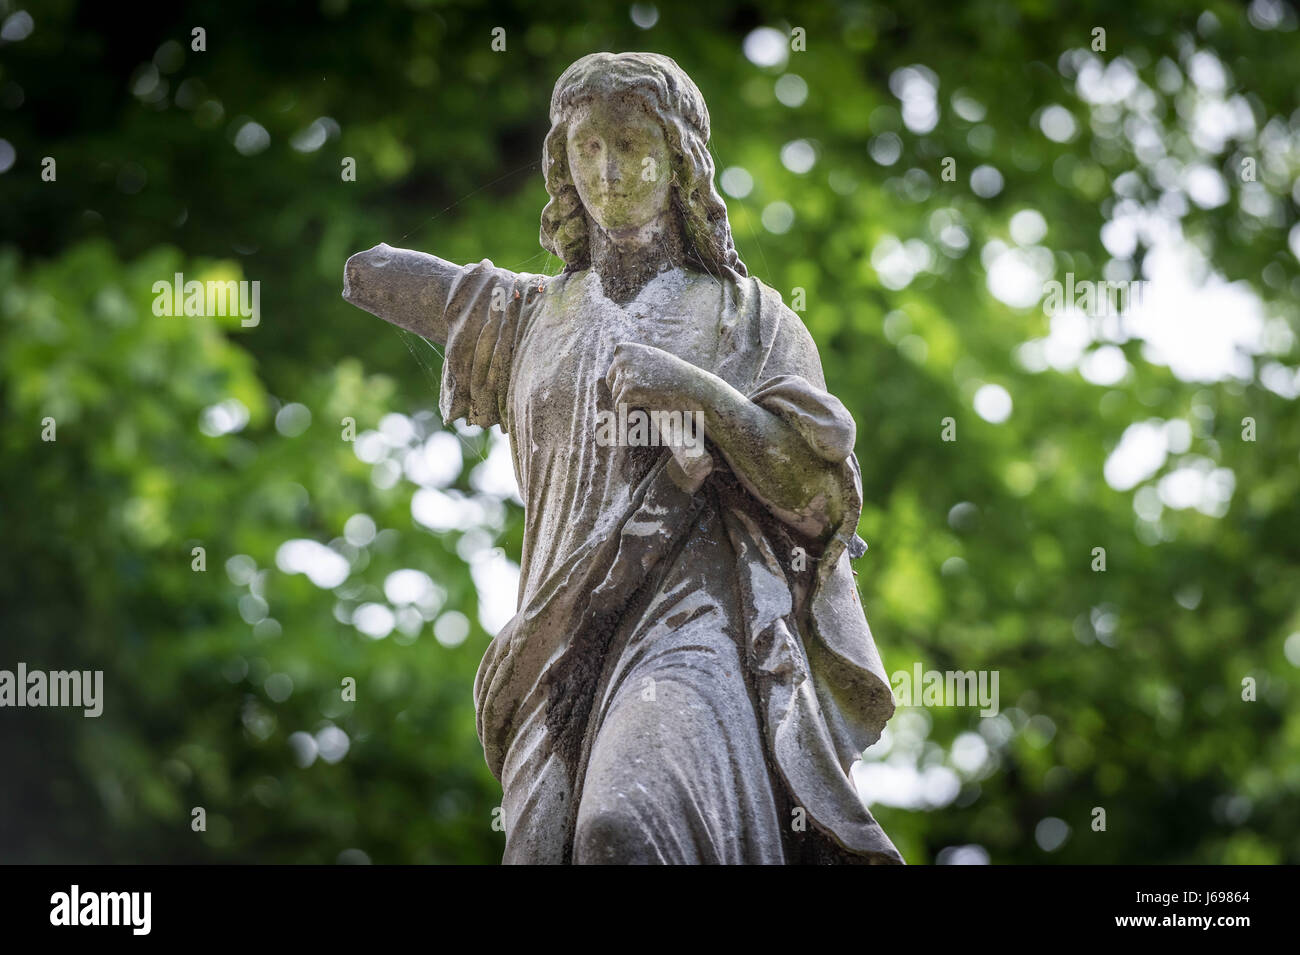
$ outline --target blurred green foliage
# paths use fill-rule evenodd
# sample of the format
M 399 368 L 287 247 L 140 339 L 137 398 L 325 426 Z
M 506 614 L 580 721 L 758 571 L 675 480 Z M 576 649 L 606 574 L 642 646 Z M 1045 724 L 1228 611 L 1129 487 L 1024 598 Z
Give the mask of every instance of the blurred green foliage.
M 417 485 L 342 439 L 345 417 L 364 435 L 392 413 L 411 416 L 421 439 L 436 430 L 438 355 L 339 300 L 344 257 L 380 241 L 534 272 L 558 270 L 535 239 L 544 196 L 539 161 L 551 84 L 569 62 L 593 50 L 649 49 L 673 56 L 696 80 L 712 109 L 717 166 L 748 169 L 754 190 L 728 203 L 738 248 L 752 271 L 787 297 L 802 287 L 830 387 L 857 415 L 865 497 L 859 588 L 888 669 L 998 669 L 1003 719 L 982 721 L 970 708 L 903 713 L 880 757 L 922 780 L 960 779 L 957 796 L 874 810 L 910 862 L 932 862 L 945 847 L 979 844 L 995 862 L 1300 862 L 1300 671 L 1283 649 L 1300 624 L 1300 426 L 1293 401 L 1251 379 L 1184 382 L 1129 340 L 1125 378 L 1101 387 L 1072 370 L 1027 370 L 1016 349 L 1049 331 L 1041 307 L 1012 308 L 991 294 L 981 255 L 1022 209 L 1041 212 L 1057 270 L 1099 278 L 1110 255 L 1098 238 L 1120 193 L 1154 203 L 1162 193 L 1119 116 L 1091 116 L 1061 58 L 1108 31 L 1101 63 L 1127 62 L 1154 96 L 1146 111 L 1168 156 L 1208 163 L 1229 185 L 1225 204 L 1186 207 L 1181 230 L 1225 279 L 1249 283 L 1268 316 L 1297 332 L 1300 271 L 1288 245 L 1300 168 L 1297 32 L 1251 25 L 1244 4 L 979 0 L 938 9 L 873 3 L 657 3 L 654 26 L 638 28 L 625 5 L 438 2 L 134 5 L 44 0 L 28 37 L 0 46 L 0 133 L 16 157 L 0 178 L 0 505 L 0 667 L 104 669 L 107 702 L 99 720 L 71 711 L 0 711 L 0 857 L 5 861 L 348 861 L 358 849 L 375 862 L 496 862 L 504 839 L 491 825 L 499 794 L 475 740 L 471 683 L 486 641 L 462 537 L 482 530 L 432 531 L 411 519 Z M 1192 452 L 1236 475 L 1226 515 L 1169 508 L 1147 521 L 1102 472 L 1126 427 L 1148 419 L 1189 421 Z M 422 619 L 417 637 L 370 639 L 349 622 L 358 605 L 384 602 L 388 573 L 423 569 L 474 626 L 466 642 L 447 647 Z M 1191 136 L 1194 91 L 1158 79 L 1210 50 L 1253 115 L 1253 129 L 1208 151 Z M 174 275 L 260 280 L 262 323 L 154 316 L 152 284 Z M 280 545 L 298 538 L 334 544 L 353 564 L 335 591 L 276 567 Z M 890 77 L 916 63 L 937 76 L 939 123 L 925 133 L 904 122 Z M 871 255 L 887 237 L 928 243 L 931 263 L 901 289 L 883 283 Z M 745 58 L 743 40 L 761 26 L 805 29 L 807 47 L 766 68 Z M 347 754 L 301 766 L 290 737 L 344 731 Z M 490 439 L 465 433 L 457 491 L 502 509 L 471 477 Z M 1270 214 L 1246 214 L 1238 168 L 1246 155 L 1260 159 Z M 976 415 L 971 396 L 987 382 L 1007 389 L 1015 409 L 1001 425 Z M 510 502 L 486 531 L 517 560 L 522 513 Z M 243 428 L 213 437 L 199 423 L 232 398 L 248 413 Z M 1079 132 L 1063 143 L 1045 137 L 1038 117 L 1052 103 L 1069 109 Z M 817 162 L 803 174 L 782 165 L 781 146 L 797 139 L 813 146 Z M 971 191 L 971 169 L 996 166 L 1005 185 L 988 198 Z M 362 546 L 340 541 L 355 514 L 369 515 L 380 533 Z M 1064 820 L 1070 837 L 1049 853 L 1035 836 L 1043 818 Z M 788 232 L 766 231 L 761 213 L 776 201 L 795 212 Z M 787 73 L 806 83 L 807 98 L 790 107 L 775 93 Z M 1295 368 L 1295 336 L 1277 335 L 1268 360 Z M 311 411 L 306 431 L 275 424 L 290 402 Z M 975 732 L 988 752 L 976 766 L 953 755 Z M 897 135 L 900 158 L 883 166 L 868 147 Z M 968 247 L 940 249 L 943 225 L 958 225 Z M 57 181 L 40 180 L 44 156 L 57 159 Z M 344 677 L 357 680 L 357 702 L 339 699 Z M 255 121 L 270 139 L 235 142 Z M 506 29 L 506 52 L 490 49 L 493 27 Z M 1241 440 L 1242 418 L 1255 419 L 1258 441 Z M 191 51 L 192 28 L 206 29 L 206 51 Z M 1091 830 L 1094 806 L 1106 809 L 1107 831 Z M 190 830 L 196 806 L 207 810 L 207 831 Z M 343 157 L 356 159 L 356 182 L 341 179 Z M 956 181 L 940 178 L 943 157 L 956 159 Z M 1106 548 L 1106 573 L 1093 572 L 1094 547 Z M 1257 701 L 1242 701 L 1243 678 L 1257 681 Z M 56 419 L 57 441 L 41 440 L 44 418 Z M 959 440 L 939 440 L 949 416 Z

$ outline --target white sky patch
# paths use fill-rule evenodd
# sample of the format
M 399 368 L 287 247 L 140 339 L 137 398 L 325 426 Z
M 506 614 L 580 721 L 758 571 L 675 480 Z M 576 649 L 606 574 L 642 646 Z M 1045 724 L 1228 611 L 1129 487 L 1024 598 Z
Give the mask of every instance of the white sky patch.
M 734 166 L 726 168 L 722 173 L 719 182 L 724 192 L 737 199 L 743 199 L 751 193 L 754 187 L 754 180 L 751 174 L 743 167 Z
M 928 222 L 930 233 L 938 240 L 941 252 L 951 257 L 960 256 L 968 249 L 970 242 L 969 236 L 964 227 L 962 218 L 959 211 L 951 207 L 936 209 L 931 215 Z
M 861 800 L 868 805 L 878 804 L 904 808 L 925 809 L 920 774 L 915 765 L 897 765 L 859 761 L 852 768 L 852 778 Z
M 1190 448 L 1192 433 L 1191 428 L 1188 422 L 1182 419 L 1172 419 L 1165 422 L 1165 434 L 1169 452 L 1173 454 L 1182 454 Z
M 788 59 L 789 52 L 787 35 L 771 27 L 759 27 L 750 32 L 744 39 L 742 47 L 745 56 L 751 63 L 761 67 L 774 67 L 784 65 Z
M 939 83 L 937 75 L 927 67 L 920 65 L 912 65 L 894 70 L 889 79 L 890 90 L 901 101 L 903 122 L 912 133 L 923 134 L 932 131 L 938 123 L 939 115 L 937 96 Z
M 1225 100 L 1217 93 L 1206 94 L 1203 90 L 1192 114 L 1190 137 L 1194 145 L 1213 156 L 1226 150 L 1230 139 L 1249 140 L 1257 131 L 1253 112 L 1246 98 L 1237 95 Z
M 396 618 L 392 610 L 384 604 L 370 602 L 362 604 L 354 611 L 352 619 L 354 625 L 361 633 L 374 640 L 382 639 L 388 636 L 396 625 Z
M 0 38 L 7 42 L 20 42 L 30 36 L 35 26 L 32 16 L 24 10 L 19 10 L 6 17 L 0 29 Z
M 630 9 L 630 17 L 633 23 L 638 27 L 645 30 L 651 29 L 659 20 L 659 12 L 656 6 L 650 3 L 633 3 Z
M 1108 484 L 1116 490 L 1127 491 L 1151 477 L 1164 465 L 1169 449 L 1164 422 L 1158 418 L 1130 425 L 1124 432 L 1119 443 L 1106 460 L 1103 473 Z
M 1038 120 L 1040 129 L 1047 138 L 1058 143 L 1067 143 L 1075 137 L 1077 130 L 1077 123 L 1070 111 L 1059 104 L 1052 104 L 1041 111 Z
M 406 415 L 399 413 L 388 413 L 381 418 L 379 425 L 379 431 L 383 439 L 391 448 L 404 448 L 416 439 L 416 431 L 412 420 Z
M 312 418 L 310 410 L 303 404 L 294 402 L 284 405 L 277 413 L 275 417 L 275 425 L 278 432 L 288 437 L 296 437 L 305 432 L 310 426 Z
M 271 139 L 269 133 L 261 124 L 251 120 L 244 123 L 236 133 L 233 142 L 237 151 L 245 156 L 251 156 L 260 153 L 270 146 Z
M 1047 235 L 1047 224 L 1045 218 L 1035 209 L 1025 209 L 1013 214 L 1009 224 L 1009 229 L 1012 239 L 1020 246 L 1035 246 Z
M 245 405 L 237 399 L 231 398 L 205 408 L 201 413 L 199 425 L 201 432 L 211 437 L 216 437 L 241 431 L 246 427 L 250 419 L 249 411 Z
M 377 463 L 372 470 L 371 481 L 374 486 L 381 489 L 389 489 L 395 487 L 402 478 L 402 470 L 400 465 L 392 459 L 386 459 Z
M 884 285 L 893 290 L 899 290 L 910 284 L 917 274 L 929 268 L 933 262 L 933 253 L 927 243 L 919 239 L 910 239 L 905 244 L 892 235 L 886 235 L 874 247 L 871 254 L 871 262 Z
M 1138 245 L 1139 233 L 1137 217 L 1121 215 L 1111 219 L 1103 225 L 1100 231 L 1100 239 L 1109 254 L 1117 259 L 1126 259 L 1132 256 Z
M 951 760 L 956 768 L 970 775 L 978 774 L 983 770 L 989 758 L 990 753 L 988 745 L 978 733 L 966 732 L 958 735 L 954 740 L 950 753 Z
M 1169 367 L 1178 378 L 1187 381 L 1212 382 L 1231 377 L 1248 381 L 1253 375 L 1254 366 L 1251 356 L 1263 350 L 1264 315 L 1262 302 L 1246 282 L 1230 283 L 1212 272 L 1199 283 L 1191 277 L 1207 272 L 1203 256 L 1194 246 L 1181 240 L 1158 243 L 1149 252 L 1143 265 L 1149 282 L 1139 303 L 1126 315 L 1125 331 L 1144 340 L 1143 355 L 1148 361 Z
M 1005 388 L 996 384 L 985 384 L 976 391 L 973 400 L 974 409 L 981 418 L 991 423 L 999 424 L 1006 421 L 1011 415 L 1013 404 L 1011 396 Z
M 1191 56 L 1188 66 L 1188 72 L 1195 85 L 1206 91 L 1221 92 L 1227 88 L 1229 80 L 1227 71 L 1219 59 L 1211 52 L 1204 50 L 1199 50 Z
M 512 499 L 522 507 L 524 503 L 520 493 L 514 468 L 513 458 L 508 438 L 494 424 L 491 433 L 489 453 L 484 461 L 475 466 L 470 476 L 470 486 L 479 492 L 500 499 Z
M 1098 304 L 1108 275 L 1117 281 L 1140 239 L 1148 248 L 1138 285 L 1116 301 L 1127 305 L 1122 314 L 1088 315 L 1069 304 L 1050 317 L 1048 336 L 1029 342 L 1020 355 L 1022 366 L 1040 371 L 1044 364 L 1064 373 L 1077 367 L 1088 381 L 1102 385 L 1118 383 L 1128 366 L 1122 355 L 1104 348 L 1088 353 L 1092 344 L 1121 344 L 1133 338 L 1143 341 L 1142 355 L 1149 363 L 1166 366 L 1182 381 L 1215 382 L 1230 378 L 1248 382 L 1254 374 L 1254 356 L 1266 351 L 1267 323 L 1263 303 L 1247 282 L 1230 283 L 1212 270 L 1201 251 L 1183 238 L 1178 222 L 1131 202 L 1117 203 L 1117 217 L 1102 227 L 1102 242 L 1115 257 L 1101 275 L 1074 275 L 1076 297 L 1085 282 L 1093 283 Z M 1043 268 L 1049 260 L 1025 257 L 1034 250 L 1010 250 L 994 239 L 983 252 L 990 292 L 1006 304 L 1023 308 L 1031 293 L 1035 268 Z M 1282 376 L 1273 371 L 1273 382 L 1281 383 Z M 1041 282 L 1034 294 L 1044 294 Z M 1013 259 L 1017 251 L 1027 255 Z
M 465 530 L 483 524 L 488 516 L 482 503 L 455 490 L 445 492 L 434 488 L 422 488 L 413 495 L 411 503 L 412 516 L 420 524 L 436 532 L 444 532 L 454 530 Z
M 788 142 L 781 149 L 780 158 L 783 165 L 790 171 L 797 174 L 805 174 L 812 169 L 816 161 L 816 154 L 814 148 L 807 140 L 800 139 Z
M 988 851 L 982 846 L 975 844 L 950 846 L 940 850 L 935 859 L 935 865 L 990 865 L 990 857 Z
M 1216 208 L 1225 204 L 1229 198 L 1228 188 L 1220 173 L 1206 164 L 1198 163 L 1188 166 L 1184 172 L 1185 182 L 1185 190 L 1190 198 L 1199 206 L 1207 209 Z
M 799 75 L 791 73 L 781 76 L 775 83 L 774 91 L 777 99 L 784 105 L 791 108 L 796 108 L 802 105 L 806 101 L 808 94 L 808 87 L 806 81 Z
M 413 569 L 402 569 L 390 573 L 386 578 L 384 584 L 385 597 L 393 604 L 398 606 L 421 603 L 433 593 L 435 586 L 430 576 L 422 571 Z
M 1048 817 L 1041 820 L 1035 828 L 1035 840 L 1040 848 L 1047 852 L 1053 852 L 1061 848 L 1069 838 L 1071 830 L 1069 825 L 1062 819 L 1055 817 Z
M 1284 642 L 1284 653 L 1288 661 L 1294 666 L 1300 668 L 1300 630 L 1289 635 Z
M 955 112 L 964 120 L 973 123 L 983 120 L 987 112 L 986 107 L 978 101 L 964 93 L 958 92 L 952 97 L 952 105 Z
M 1180 56 L 1190 87 L 1174 61 L 1162 61 L 1157 72 L 1161 91 L 1179 97 L 1177 122 L 1200 155 L 1170 155 L 1158 95 L 1142 83 L 1133 65 L 1121 56 L 1108 61 L 1085 49 L 1068 50 L 1059 60 L 1063 74 L 1074 78 L 1077 95 L 1092 108 L 1087 122 L 1097 135 L 1126 137 L 1142 168 L 1116 177 L 1113 185 L 1115 201 L 1099 238 L 1111 258 L 1091 274 L 1072 275 L 1076 296 L 1090 282 L 1095 311 L 1086 315 L 1068 300 L 1050 316 L 1048 334 L 1017 347 L 1016 361 L 1029 371 L 1078 371 L 1089 383 L 1108 388 L 1128 378 L 1132 370 L 1122 344 L 1137 339 L 1142 358 L 1188 382 L 1251 381 L 1257 373 L 1260 385 L 1285 398 L 1300 398 L 1300 370 L 1273 359 L 1256 364 L 1257 358 L 1285 354 L 1293 342 L 1275 331 L 1281 320 L 1268 317 L 1263 301 L 1247 281 L 1231 282 L 1215 270 L 1206 253 L 1184 235 L 1181 219 L 1194 207 L 1215 210 L 1238 198 L 1242 214 L 1271 224 L 1276 218 L 1278 178 L 1288 173 L 1270 167 L 1268 156 L 1286 155 L 1294 146 L 1285 119 L 1272 118 L 1261 130 L 1246 98 L 1227 94 L 1233 82 L 1228 68 L 1211 52 L 1192 48 Z M 1143 521 L 1157 521 L 1164 510 L 1196 510 L 1216 518 L 1228 512 L 1236 476 L 1207 457 L 1188 455 L 1193 433 L 1187 421 L 1153 419 L 1129 425 L 1104 464 L 1104 478 L 1120 492 L 1139 488 L 1133 506 Z M 1037 242 L 1013 216 L 1012 237 L 1021 251 L 990 241 L 981 252 L 989 290 L 999 301 L 1022 308 L 1029 299 L 1037 260 L 1014 255 Z M 1235 142 L 1261 160 L 1268 187 L 1228 182 L 1216 159 Z M 1074 136 L 1078 122 L 1065 107 L 1047 107 L 1036 119 L 1047 138 L 1062 142 Z M 1106 281 L 1117 283 L 1139 282 L 1118 295 L 1122 313 L 1101 306 Z M 1044 847 L 1069 836 L 1047 819 Z M 1300 260 L 1300 224 L 1287 235 L 1291 252 Z M 1159 190 L 1158 199 L 1144 199 L 1143 174 Z M 1066 282 L 1053 261 L 1046 278 Z M 1135 257 L 1143 249 L 1141 274 L 1135 274 Z
M 328 127 L 318 118 L 307 126 L 295 133 L 290 140 L 291 147 L 296 151 L 304 153 L 314 152 L 322 147 L 327 141 L 329 134 Z
M 355 547 L 365 547 L 373 541 L 377 533 L 377 526 L 371 517 L 363 513 L 358 513 L 349 518 L 344 526 L 344 538 Z
M 1117 57 L 1108 64 L 1100 57 L 1087 50 L 1073 50 L 1076 69 L 1076 92 L 1085 101 L 1094 104 L 1111 104 L 1121 102 L 1137 88 L 1138 76 L 1132 64 L 1125 57 Z
M 1117 346 L 1107 344 L 1086 353 L 1079 363 L 1079 370 L 1084 379 L 1095 385 L 1110 386 L 1119 383 L 1126 375 L 1130 367 L 1122 350 Z
M 1269 362 L 1260 369 L 1259 378 L 1262 385 L 1282 397 L 1292 399 L 1300 397 L 1300 369 L 1293 369 L 1276 362 Z
M 304 573 L 314 585 L 323 589 L 332 589 L 343 583 L 350 574 L 350 565 L 345 557 L 325 545 L 311 539 L 292 539 L 281 544 L 276 553 L 276 566 L 286 574 Z
M 952 803 L 960 793 L 962 779 L 955 771 L 945 766 L 930 766 L 920 770 L 917 765 L 892 761 L 884 763 L 869 763 L 860 761 L 853 766 L 852 777 L 861 799 L 865 804 L 879 804 L 920 810 L 941 808 Z
M 868 151 L 874 161 L 883 166 L 890 166 L 897 162 L 902 152 L 902 141 L 897 135 L 891 132 L 885 132 L 871 139 L 868 144 Z
M 316 759 L 319 752 L 315 739 L 312 735 L 302 731 L 298 731 L 291 734 L 288 739 L 295 763 L 300 768 L 308 768 Z
M 783 234 L 789 231 L 794 222 L 795 216 L 793 208 L 790 204 L 782 200 L 778 200 L 765 206 L 761 214 L 761 221 L 765 229 L 774 234 Z
M 423 487 L 447 487 L 455 482 L 463 469 L 463 457 L 461 441 L 449 431 L 437 431 L 430 435 L 424 442 L 410 449 L 403 457 L 403 470 L 408 480 Z
M 320 758 L 330 764 L 335 764 L 345 757 L 350 748 L 350 739 L 343 729 L 331 724 L 324 727 L 315 734 L 314 741 Z
M 1121 370 L 1117 356 L 1101 349 L 1084 358 L 1086 346 L 1096 339 L 1118 344 L 1135 337 L 1143 341 L 1142 355 L 1149 362 L 1167 366 L 1181 380 L 1197 382 L 1252 379 L 1255 356 L 1266 350 L 1264 305 L 1247 282 L 1231 283 L 1213 270 L 1204 253 L 1184 237 L 1180 219 L 1188 210 L 1188 200 L 1203 208 L 1216 208 L 1230 201 L 1232 192 L 1213 158 L 1235 139 L 1247 144 L 1258 135 L 1261 149 L 1273 124 L 1260 131 L 1247 99 L 1238 95 L 1224 97 L 1232 79 L 1225 65 L 1210 50 L 1187 51 L 1183 63 L 1194 89 L 1185 90 L 1188 106 L 1178 105 L 1181 125 L 1205 158 L 1185 163 L 1166 155 L 1154 92 L 1143 85 L 1131 63 L 1119 56 L 1110 62 L 1082 48 L 1062 55 L 1062 70 L 1074 73 L 1077 95 L 1093 106 L 1092 124 L 1124 121 L 1121 127 L 1150 176 L 1164 192 L 1158 201 L 1145 205 L 1137 201 L 1140 179 L 1134 172 L 1118 176 L 1113 186 L 1119 199 L 1101 233 L 1102 243 L 1115 260 L 1105 270 L 1119 274 L 1141 244 L 1147 249 L 1140 278 L 1147 283 L 1139 299 L 1118 324 L 1119 334 L 1097 335 L 1094 321 L 1084 320 L 1090 330 L 1086 341 L 1075 318 L 1054 323 L 1041 355 L 1059 371 L 1083 359 L 1080 371 L 1091 381 L 1104 385 Z M 1167 60 L 1159 69 L 1161 89 L 1170 94 L 1183 86 L 1178 66 Z M 1268 216 L 1272 204 L 1243 190 L 1243 203 Z M 1075 280 L 1099 281 L 1116 275 L 1076 275 Z M 1270 378 L 1286 392 L 1288 384 L 1276 370 Z M 1290 244 L 1300 259 L 1299 232 Z M 1286 146 L 1275 141 L 1266 156 Z
M 1235 487 L 1235 476 L 1231 469 L 1216 466 L 1211 459 L 1194 454 L 1181 460 L 1178 467 L 1161 477 L 1156 487 L 1160 500 L 1166 507 L 1180 510 L 1193 508 L 1211 517 L 1223 517 L 1227 512 Z
M 1001 302 L 1016 308 L 1027 308 L 1036 305 L 1044 295 L 1044 283 L 1051 277 L 1054 263 L 1050 250 L 1040 246 L 1025 248 L 1009 248 L 998 239 L 985 244 L 980 256 L 986 267 L 986 284 L 990 293 Z
M 990 165 L 984 164 L 976 167 L 971 174 L 971 187 L 973 192 L 982 198 L 992 198 L 1002 191 L 1004 184 L 1004 179 L 999 170 Z
M 937 747 L 929 739 L 930 717 L 922 710 L 909 708 L 899 712 L 884 731 L 879 742 L 864 754 L 852 767 L 851 776 L 860 798 L 865 805 L 877 804 L 922 810 L 939 808 L 951 804 L 961 792 L 963 774 L 974 777 L 986 771 L 992 756 L 992 748 L 978 734 L 964 733 L 955 740 L 950 755 L 951 766 L 933 763 L 927 758 L 922 769 L 922 756 L 929 756 Z
M 1217 466 L 1213 460 L 1202 455 L 1185 455 L 1192 441 L 1192 429 L 1184 419 L 1150 419 L 1130 426 L 1124 433 L 1119 444 L 1107 459 L 1104 472 L 1107 482 L 1117 490 L 1127 491 L 1156 475 L 1173 455 L 1183 455 L 1175 461 L 1175 466 L 1154 483 L 1140 487 L 1134 498 L 1134 511 L 1145 521 L 1158 521 L 1165 507 L 1175 510 L 1195 509 L 1208 516 L 1219 518 L 1227 514 L 1235 488 L 1235 475 L 1231 469 Z
M 495 636 L 500 630 L 516 613 L 520 573 L 519 567 L 507 558 L 498 547 L 478 555 L 470 563 L 470 572 L 478 593 L 478 610 L 479 622 L 490 635 Z
M 387 453 L 387 446 L 379 432 L 368 430 L 361 433 L 353 443 L 353 451 L 357 458 L 363 462 L 373 464 L 383 459 Z
M 470 623 L 467 617 L 458 611 L 452 610 L 440 615 L 434 625 L 434 635 L 439 643 L 449 648 L 453 648 L 463 643 L 470 633 Z

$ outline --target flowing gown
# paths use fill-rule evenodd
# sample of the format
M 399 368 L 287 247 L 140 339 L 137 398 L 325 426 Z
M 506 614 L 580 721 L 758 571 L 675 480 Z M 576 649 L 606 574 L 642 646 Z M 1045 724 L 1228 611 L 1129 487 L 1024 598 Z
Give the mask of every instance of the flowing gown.
M 848 560 L 864 548 L 854 533 L 861 503 L 852 418 L 825 389 L 816 348 L 799 319 L 763 283 L 731 272 L 717 278 L 684 271 L 663 272 L 626 305 L 607 299 L 593 270 L 552 277 L 512 273 L 485 261 L 459 269 L 448 291 L 443 315 L 448 332 L 441 396 L 443 418 L 502 428 L 509 436 L 526 515 L 518 613 L 492 641 L 474 685 L 478 727 L 490 768 L 502 783 L 507 862 L 795 863 L 800 862 L 901 863 L 901 856 L 858 798 L 848 771 L 894 710 L 892 695 L 858 599 Z M 807 539 L 743 487 L 713 445 L 704 467 L 685 472 L 667 448 L 598 443 L 598 413 L 614 411 L 605 378 L 616 345 L 626 341 L 658 346 L 722 378 L 792 427 L 838 474 L 847 517 L 822 539 Z

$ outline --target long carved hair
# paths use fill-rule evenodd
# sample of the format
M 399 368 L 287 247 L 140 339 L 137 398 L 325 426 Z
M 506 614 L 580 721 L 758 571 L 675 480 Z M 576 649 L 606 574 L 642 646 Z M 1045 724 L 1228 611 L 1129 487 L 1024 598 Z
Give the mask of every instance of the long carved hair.
M 567 159 L 568 126 L 573 108 L 591 98 L 630 93 L 640 97 L 650 114 L 660 122 L 671 153 L 671 196 L 683 226 L 688 261 L 714 276 L 730 269 L 742 276 L 749 274 L 736 252 L 724 202 L 713 186 L 714 165 L 708 149 L 710 121 L 705 101 L 693 81 L 671 58 L 655 53 L 588 54 L 572 64 L 556 82 L 550 106 L 551 129 L 544 142 L 543 167 L 549 200 L 541 215 L 540 243 L 564 262 L 566 273 L 590 267 L 590 240 L 586 211 L 575 187 Z

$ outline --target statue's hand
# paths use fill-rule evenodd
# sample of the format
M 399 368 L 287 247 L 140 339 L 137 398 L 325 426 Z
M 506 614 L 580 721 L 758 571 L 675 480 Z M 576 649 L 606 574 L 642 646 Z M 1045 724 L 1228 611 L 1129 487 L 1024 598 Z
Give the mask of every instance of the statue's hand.
M 709 373 L 659 348 L 623 341 L 617 345 L 606 378 L 615 407 L 622 403 L 630 408 L 667 411 L 678 410 L 686 412 L 701 409 L 702 383 Z
M 460 267 L 434 256 L 411 250 L 394 248 L 382 243 L 370 249 L 354 254 L 347 260 L 344 271 L 343 299 L 399 327 L 420 335 L 437 345 L 446 344 L 447 330 L 444 314 L 450 287 L 461 272 Z

